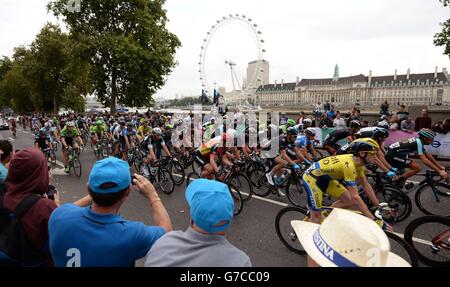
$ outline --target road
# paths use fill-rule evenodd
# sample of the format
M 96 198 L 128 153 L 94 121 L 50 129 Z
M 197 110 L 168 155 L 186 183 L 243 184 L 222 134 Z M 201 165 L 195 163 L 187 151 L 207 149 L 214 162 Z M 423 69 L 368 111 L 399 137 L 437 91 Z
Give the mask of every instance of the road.
M 306 256 L 294 254 L 284 247 L 276 235 L 274 222 L 277 214 L 283 207 L 288 206 L 287 198 L 274 195 L 264 198 L 253 197 L 250 201 L 245 203 L 243 210 L 233 221 L 226 237 L 233 244 L 248 254 L 254 267 L 297 267 L 306 266 Z M 81 178 L 77 178 L 72 174 L 68 175 L 64 174 L 62 166 L 58 166 L 53 172 L 52 184 L 56 186 L 61 194 L 62 203 L 73 202 L 87 194 L 86 185 L 89 173 L 96 159 L 90 147 L 80 155 L 83 170 Z M 187 228 L 189 224 L 189 211 L 188 206 L 184 198 L 185 184 L 176 187 L 172 195 L 159 194 L 170 215 L 174 229 L 178 230 Z M 121 209 L 120 213 L 125 219 L 141 221 L 148 225 L 152 225 L 151 211 L 146 200 L 137 192 L 133 192 Z M 18 128 L 17 137 L 14 142 L 14 149 L 22 149 L 33 146 L 34 139 L 30 132 Z M 398 234 L 402 234 L 407 224 L 413 219 L 423 215 L 413 203 L 413 211 L 411 217 L 395 226 L 395 230 Z M 12 136 L 10 131 L 0 131 L 0 139 L 6 139 Z M 57 159 L 62 162 L 60 151 L 58 149 Z M 135 265 L 142 266 L 143 259 Z M 409 194 L 414 203 L 413 194 Z

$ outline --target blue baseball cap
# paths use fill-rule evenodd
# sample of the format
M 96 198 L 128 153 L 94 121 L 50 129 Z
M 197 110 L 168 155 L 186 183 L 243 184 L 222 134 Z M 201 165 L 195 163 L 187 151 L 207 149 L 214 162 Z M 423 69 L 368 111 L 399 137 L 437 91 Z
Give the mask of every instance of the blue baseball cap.
M 130 168 L 127 162 L 114 157 L 110 157 L 96 162 L 92 169 L 90 173 L 89 180 L 89 186 L 92 191 L 96 193 L 100 193 L 104 194 L 115 193 L 125 189 L 130 186 L 131 181 L 131 177 Z M 101 188 L 99 187 L 106 183 L 111 183 L 112 187 L 106 188 Z
M 195 224 L 206 232 L 213 233 L 220 232 L 228 229 L 234 214 L 234 203 L 227 185 L 219 182 L 205 179 L 199 179 L 190 183 L 186 191 L 185 197 L 190 207 L 190 211 L 191 217 Z

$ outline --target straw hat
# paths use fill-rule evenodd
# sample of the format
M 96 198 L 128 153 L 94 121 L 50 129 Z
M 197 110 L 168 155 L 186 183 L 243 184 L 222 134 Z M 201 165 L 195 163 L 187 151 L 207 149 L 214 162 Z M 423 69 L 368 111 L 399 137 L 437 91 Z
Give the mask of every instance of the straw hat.
M 321 225 L 303 221 L 291 221 L 292 226 L 306 252 L 318 264 L 323 267 L 411 267 L 408 263 L 399 256 L 391 252 L 388 238 L 382 229 L 373 221 L 368 218 L 350 211 L 335 208 Z

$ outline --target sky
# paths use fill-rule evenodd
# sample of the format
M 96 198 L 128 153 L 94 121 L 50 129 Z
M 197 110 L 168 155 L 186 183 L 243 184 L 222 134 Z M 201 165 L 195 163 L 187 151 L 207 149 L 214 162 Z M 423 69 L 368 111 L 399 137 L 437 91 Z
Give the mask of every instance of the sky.
M 165 6 L 169 18 L 168 29 L 179 37 L 183 46 L 177 51 L 176 58 L 178 65 L 168 77 L 166 84 L 156 95 L 161 98 L 173 98 L 177 95 L 200 95 L 201 85 L 198 63 L 202 44 L 212 26 L 225 15 L 234 14 L 245 15 L 253 20 L 261 34 L 266 52 L 263 57 L 270 63 L 270 82 L 293 82 L 298 78 L 318 78 L 333 77 L 335 64 L 339 65 L 341 77 L 360 74 L 368 75 L 370 69 L 374 76 L 391 75 L 397 69 L 399 74 L 405 74 L 409 67 L 412 73 L 434 72 L 435 66 L 450 68 L 450 61 L 448 56 L 443 55 L 443 47 L 434 47 L 433 42 L 434 34 L 441 31 L 440 23 L 450 18 L 450 9 L 442 7 L 438 0 L 244 0 L 167 0 Z M 247 63 L 257 59 L 257 49 L 253 35 L 246 26 L 235 22 L 223 26 L 212 35 L 206 54 L 205 69 L 206 77 L 211 86 L 215 82 L 229 90 L 233 89 L 229 67 L 225 64 L 225 60 L 230 60 L 236 63 L 236 73 L 241 82 L 245 74 Z M 0 55 L 12 56 L 14 47 L 31 43 L 42 26 L 47 22 L 57 22 L 53 15 L 47 14 L 46 7 L 47 0 L 0 0 Z

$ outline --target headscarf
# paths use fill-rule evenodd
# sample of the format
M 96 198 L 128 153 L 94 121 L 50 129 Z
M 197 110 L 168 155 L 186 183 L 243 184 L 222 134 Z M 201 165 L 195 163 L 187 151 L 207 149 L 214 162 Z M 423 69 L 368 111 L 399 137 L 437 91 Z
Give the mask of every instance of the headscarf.
M 30 194 L 34 193 L 42 195 L 48 191 L 49 181 L 49 176 L 47 160 L 40 150 L 33 148 L 28 148 L 16 153 L 11 160 L 7 180 L 8 191 L 12 197 L 23 198 Z

